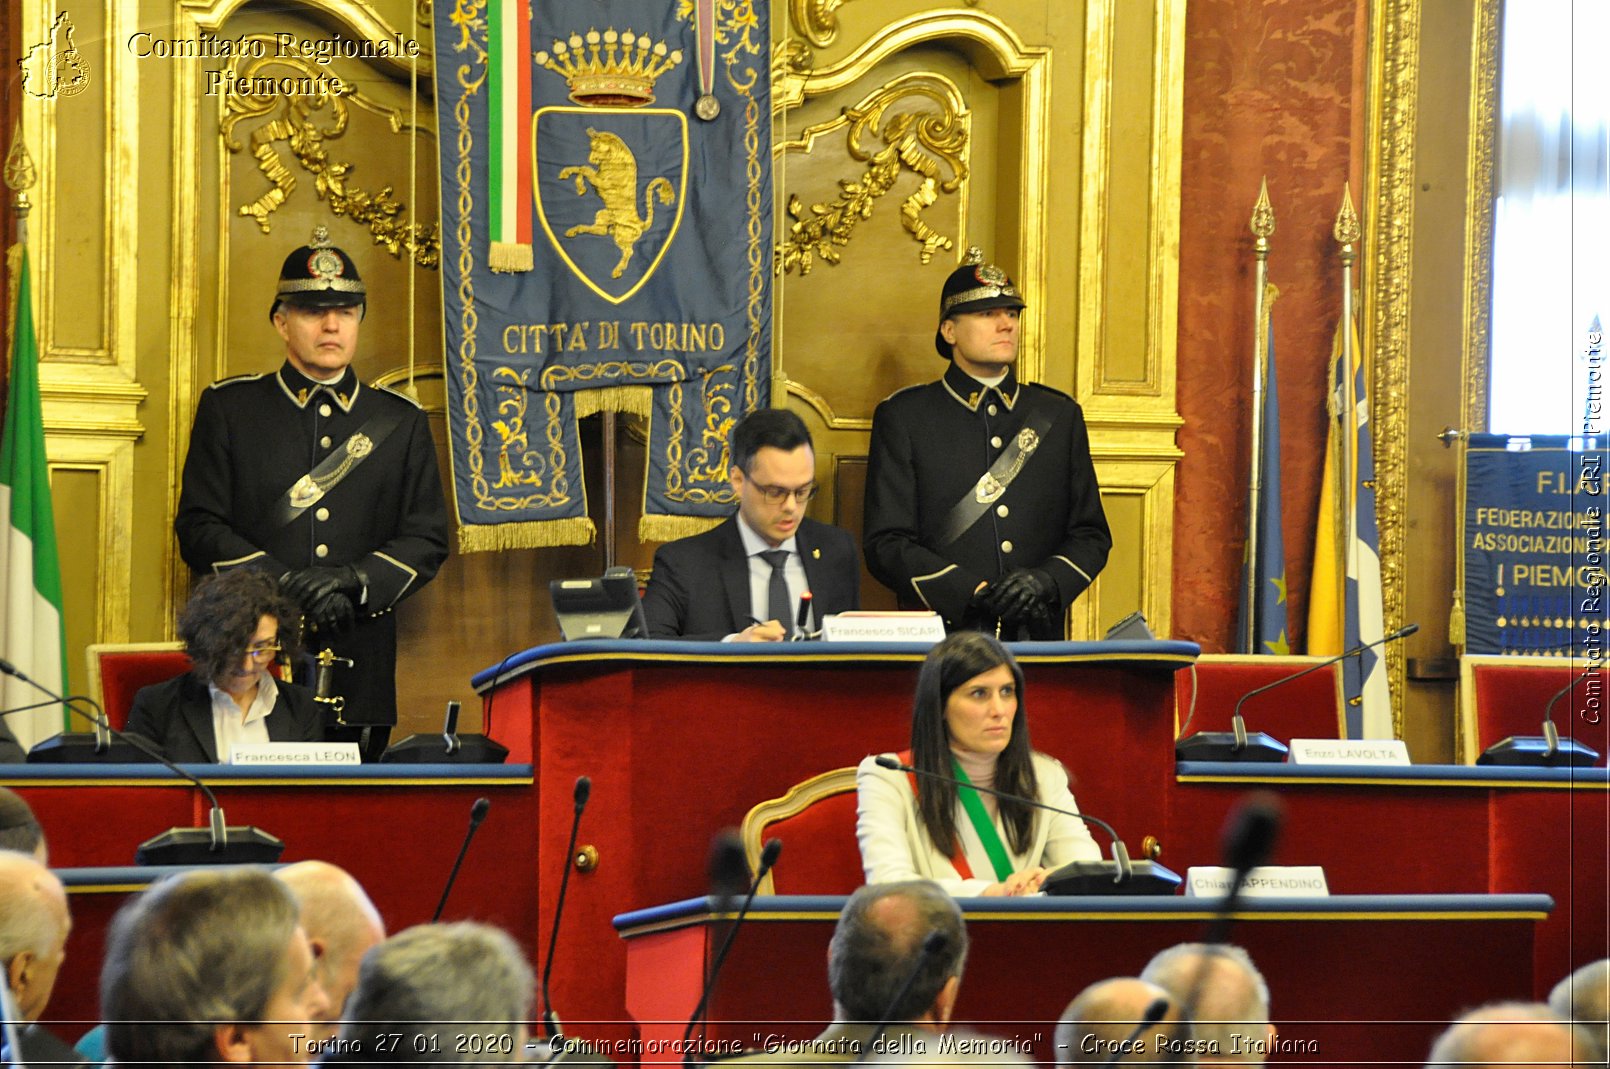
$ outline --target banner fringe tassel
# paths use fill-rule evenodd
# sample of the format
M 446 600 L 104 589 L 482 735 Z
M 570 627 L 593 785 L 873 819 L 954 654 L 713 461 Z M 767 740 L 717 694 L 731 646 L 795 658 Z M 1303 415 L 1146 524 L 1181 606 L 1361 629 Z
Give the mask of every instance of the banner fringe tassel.
M 510 273 L 531 272 L 534 268 L 534 255 L 533 246 L 529 244 L 495 241 L 490 243 L 487 264 L 492 272 Z
M 720 524 L 726 517 L 679 516 L 660 514 L 645 514 L 640 519 L 638 527 L 638 539 L 643 542 L 666 542 L 702 533 Z
M 596 540 L 596 529 L 592 520 L 584 516 L 555 520 L 497 524 L 462 524 L 458 530 L 458 548 L 461 553 L 581 545 L 590 545 Z
M 610 411 L 636 415 L 646 419 L 651 418 L 653 403 L 653 386 L 617 386 L 577 391 L 574 395 L 576 418 L 583 418 L 604 411 Z

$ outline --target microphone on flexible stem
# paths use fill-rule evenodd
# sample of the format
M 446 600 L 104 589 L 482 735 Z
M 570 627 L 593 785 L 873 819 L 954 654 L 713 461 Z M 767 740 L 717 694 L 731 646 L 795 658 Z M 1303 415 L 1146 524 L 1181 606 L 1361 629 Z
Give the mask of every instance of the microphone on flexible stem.
M 1134 1028 L 1103 1064 L 1103 1069 L 1111 1069 L 1125 1054 L 1133 1049 L 1135 1043 L 1146 1029 L 1155 1025 L 1166 1015 L 1171 1004 L 1169 998 L 1159 997 L 1148 1004 Z
M 490 808 L 490 800 L 482 796 L 473 803 L 467 832 L 450 872 L 439 901 L 431 920 L 433 924 L 440 919 L 465 857 L 471 841 Z
M 168 759 L 154 744 L 137 735 L 125 733 L 111 726 L 96 702 L 85 696 L 61 696 L 21 672 L 10 662 L 0 658 L 0 671 L 29 684 L 52 699 L 48 704 L 63 704 L 130 749 L 163 766 L 201 791 L 209 805 L 209 828 L 173 828 L 139 845 L 134 860 L 140 865 L 247 863 L 263 864 L 277 862 L 284 849 L 284 841 L 254 826 L 228 826 L 223 811 L 210 787 L 197 776 Z M 34 753 L 55 740 L 46 740 L 30 751 L 30 762 Z
M 1232 732 L 1198 732 L 1176 741 L 1176 761 L 1255 762 L 1269 763 L 1285 761 L 1289 747 L 1263 732 L 1248 733 L 1241 712 L 1242 706 L 1251 698 L 1378 646 L 1405 638 L 1419 630 L 1419 624 L 1409 624 L 1374 641 L 1360 644 L 1340 654 L 1247 692 L 1236 703 L 1232 717 Z
M 1251 870 L 1265 863 L 1273 852 L 1283 819 L 1283 810 L 1277 797 L 1267 791 L 1247 794 L 1227 816 L 1222 842 L 1223 865 L 1233 870 L 1231 885 L 1216 909 L 1203 941 L 1209 947 L 1201 956 L 1181 1005 L 1180 1015 L 1170 1031 L 1171 1038 L 1177 1037 L 1181 1029 L 1194 1018 L 1215 960 L 1212 948 L 1226 942 L 1243 886 Z
M 552 1006 L 549 987 L 558 933 L 568 887 L 568 881 L 575 862 L 575 852 L 580 820 L 590 797 L 591 778 L 582 774 L 575 782 L 573 794 L 574 812 L 552 927 L 541 982 L 542 1013 L 541 1024 L 544 1035 L 550 1039 L 559 1034 L 560 1022 Z
M 1132 862 L 1126 846 L 1111 825 L 1099 818 L 1049 805 L 1036 799 L 964 782 L 956 778 L 907 765 L 888 755 L 879 755 L 873 759 L 880 767 L 956 785 L 960 789 L 969 789 L 1083 821 L 1102 829 L 1112 841 L 1112 861 L 1076 861 L 1068 863 L 1049 875 L 1041 886 L 1048 895 L 1098 895 L 1102 894 L 1161 895 L 1174 894 L 1181 881 L 1179 875 L 1151 860 Z
M 917 979 L 932 958 L 943 952 L 949 944 L 949 939 L 942 931 L 930 931 L 920 947 L 918 958 L 895 994 L 882 1013 L 880 1023 L 870 1038 L 858 1053 L 854 1061 L 858 1063 L 866 1060 L 894 1021 L 901 1004 L 906 998 Z
M 1211 944 L 1224 942 L 1248 874 L 1255 868 L 1265 863 L 1273 852 L 1283 819 L 1283 811 L 1279 799 L 1269 792 L 1253 792 L 1245 797 L 1227 817 L 1222 847 L 1225 866 L 1234 870 L 1231 885 L 1220 904 L 1204 941 Z
M 685 1066 L 694 1065 L 693 1048 L 690 1042 L 694 1028 L 702 1018 L 725 960 L 737 933 L 751 906 L 760 885 L 777 861 L 783 846 L 780 838 L 767 840 L 762 850 L 759 866 L 748 886 L 747 894 L 714 959 L 700 999 L 687 1025 L 682 1040 Z M 710 871 L 717 908 L 729 908 L 735 889 L 741 889 L 748 878 L 742 845 L 734 834 L 719 835 L 712 847 Z M 733 879 L 741 867 L 743 878 Z
M 457 729 L 462 704 L 455 700 L 448 700 L 442 730 L 439 735 L 421 733 L 408 736 L 387 748 L 380 757 L 381 763 L 441 763 L 464 764 L 476 763 L 501 764 L 507 759 L 509 749 L 482 733 L 460 734 Z
M 1551 697 L 1544 710 L 1541 736 L 1509 736 L 1487 748 L 1477 759 L 1477 765 L 1547 767 L 1583 767 L 1595 765 L 1600 756 L 1597 751 L 1567 735 L 1561 736 L 1552 716 L 1555 705 L 1589 675 L 1602 669 L 1603 663 L 1592 663 Z
M 62 697 L 31 678 L 10 661 L 0 658 L 0 671 L 30 685 L 53 700 L 1 711 L 0 716 L 60 704 L 66 706 L 92 724 L 92 732 L 61 732 L 36 744 L 27 754 L 28 763 L 144 763 L 153 759 L 146 751 L 124 740 L 105 722 L 74 706 L 74 702 L 83 702 L 100 709 L 91 698 L 80 696 Z
M 803 641 L 808 637 L 811 619 L 812 593 L 807 590 L 801 594 L 797 613 L 795 630 L 791 636 L 791 641 Z

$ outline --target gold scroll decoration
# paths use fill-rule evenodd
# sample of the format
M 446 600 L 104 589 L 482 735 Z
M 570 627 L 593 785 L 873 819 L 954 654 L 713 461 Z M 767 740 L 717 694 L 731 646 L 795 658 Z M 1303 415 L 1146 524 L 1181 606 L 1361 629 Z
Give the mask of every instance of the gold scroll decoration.
M 815 48 L 825 48 L 833 42 L 838 33 L 837 11 L 847 0 L 789 0 L 789 17 L 795 31 L 803 37 Z
M 860 177 L 839 180 L 840 194 L 832 201 L 812 205 L 807 212 L 798 196 L 790 196 L 787 210 L 793 221 L 775 256 L 779 275 L 797 269 L 802 276 L 809 273 L 817 258 L 837 265 L 858 223 L 871 217 L 878 200 L 887 194 L 906 170 L 920 176 L 920 186 L 900 204 L 901 227 L 917 242 L 920 261 L 926 265 L 938 251 L 954 249 L 955 241 L 926 223 L 922 213 L 944 195 L 956 195 L 967 175 L 970 116 L 955 85 L 934 74 L 916 73 L 898 78 L 834 119 L 808 128 L 790 148 L 809 147 L 816 138 L 846 126 L 846 149 L 853 160 L 867 164 Z
M 233 154 L 244 149 L 234 132 L 242 120 L 273 116 L 250 132 L 251 153 L 271 187 L 259 198 L 239 208 L 238 215 L 252 217 L 264 233 L 271 232 L 270 216 L 286 201 L 298 179 L 278 147 L 283 142 L 302 169 L 314 176 L 316 195 L 329 203 L 332 213 L 367 226 L 376 243 L 399 259 L 405 250 L 417 266 L 436 269 L 440 260 L 439 223 L 412 223 L 389 185 L 372 193 L 347 182 L 354 164 L 330 159 L 327 143 L 345 134 L 351 104 L 389 119 L 394 129 L 401 129 L 401 116 L 358 93 L 348 83 L 341 92 L 328 91 L 329 71 L 310 60 L 293 53 L 280 57 L 270 45 L 267 58 L 246 60 L 238 55 L 224 68 L 225 114 L 219 128 L 225 147 Z M 275 88 L 281 78 L 296 79 L 313 91 L 288 95 Z

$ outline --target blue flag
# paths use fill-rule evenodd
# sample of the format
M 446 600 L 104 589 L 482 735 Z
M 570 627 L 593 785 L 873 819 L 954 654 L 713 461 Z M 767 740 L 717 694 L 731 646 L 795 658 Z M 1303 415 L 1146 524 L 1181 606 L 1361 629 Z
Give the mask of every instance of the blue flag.
M 1271 284 L 1266 289 L 1260 333 L 1264 373 L 1262 410 L 1254 416 L 1261 421 L 1262 449 L 1258 472 L 1260 487 L 1254 531 L 1249 532 L 1248 546 L 1256 546 L 1256 580 L 1252 604 L 1248 604 L 1248 586 L 1244 561 L 1237 632 L 1237 653 L 1290 654 L 1287 621 L 1286 584 L 1281 506 L 1279 406 L 1271 309 L 1278 292 Z M 1247 613 L 1252 613 L 1251 648 L 1247 648 Z

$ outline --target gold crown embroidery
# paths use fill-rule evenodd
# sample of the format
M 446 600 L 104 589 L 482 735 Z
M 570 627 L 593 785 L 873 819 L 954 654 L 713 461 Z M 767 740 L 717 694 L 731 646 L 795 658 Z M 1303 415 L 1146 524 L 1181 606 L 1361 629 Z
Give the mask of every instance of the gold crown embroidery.
M 561 75 L 570 86 L 569 99 L 584 106 L 642 107 L 654 103 L 653 87 L 658 77 L 679 64 L 684 53 L 629 30 L 619 33 L 612 27 L 602 32 L 592 29 L 584 35 L 572 33 L 567 41 L 554 40 L 551 53 L 540 50 L 533 55 L 536 64 Z

